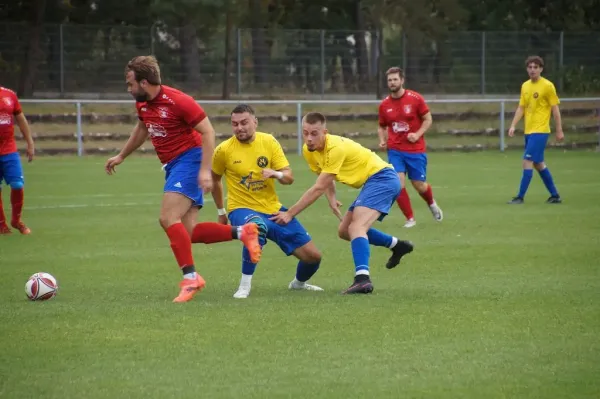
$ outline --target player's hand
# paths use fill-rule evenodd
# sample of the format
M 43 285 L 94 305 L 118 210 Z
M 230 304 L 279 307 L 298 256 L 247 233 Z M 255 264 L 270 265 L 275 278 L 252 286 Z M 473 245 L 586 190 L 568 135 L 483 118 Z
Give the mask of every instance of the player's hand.
M 116 172 L 115 167 L 120 164 L 124 161 L 123 157 L 119 155 L 117 155 L 107 160 L 105 166 L 105 170 L 107 174 L 111 175 Z
M 275 170 L 268 168 L 266 168 L 262 170 L 262 177 L 266 179 L 271 178 L 275 176 L 276 172 Z
M 562 129 L 562 128 L 558 129 L 557 128 L 556 135 L 556 139 L 559 143 L 560 142 L 564 140 L 564 133 Z
M 279 211 L 271 217 L 269 219 L 280 225 L 286 225 L 291 221 L 293 217 L 286 211 L 282 212 L 283 211 Z
M 411 142 L 412 143 L 414 143 L 418 140 L 420 136 L 416 133 L 408 133 L 407 136 L 407 140 Z
M 218 223 L 225 225 L 229 224 L 228 223 L 228 219 L 227 215 L 219 215 L 218 218 Z
M 379 146 L 380 149 L 385 150 L 387 147 L 387 143 L 384 141 L 380 141 Z
M 340 209 L 340 208 L 342 205 L 341 201 L 335 200 L 335 202 L 330 202 L 330 207 L 332 210 L 335 216 L 341 221 L 342 219 L 342 213 Z
M 28 160 L 28 162 L 32 162 L 32 161 L 34 158 L 35 152 L 35 148 L 33 143 L 29 143 L 31 144 L 28 144 L 26 152 Z
M 201 169 L 198 176 L 198 181 L 199 187 L 201 187 L 204 193 L 208 193 L 212 191 L 213 186 L 213 182 L 211 172 L 212 171 L 208 170 Z
M 515 127 L 510 127 L 508 131 L 508 136 L 510 137 L 514 137 L 515 131 Z

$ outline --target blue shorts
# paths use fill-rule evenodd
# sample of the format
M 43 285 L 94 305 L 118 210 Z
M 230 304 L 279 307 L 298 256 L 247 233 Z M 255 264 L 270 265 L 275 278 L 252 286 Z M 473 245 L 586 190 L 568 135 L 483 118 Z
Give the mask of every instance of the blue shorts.
M 201 164 L 202 154 L 202 149 L 198 147 L 190 149 L 176 157 L 164 166 L 166 173 L 165 179 L 164 192 L 172 192 L 179 193 L 191 199 L 193 203 L 192 206 L 203 207 L 203 194 L 202 190 L 199 186 L 198 179 Z
M 387 167 L 368 178 L 363 186 L 357 198 L 350 206 L 349 211 L 353 211 L 356 206 L 361 206 L 379 211 L 381 214 L 378 220 L 381 221 L 389 212 L 393 204 L 401 191 L 401 185 L 400 180 L 397 174 L 393 169 Z
M 388 150 L 388 162 L 392 164 L 396 173 L 407 173 L 409 180 L 420 181 L 426 181 L 427 161 L 427 153 L 411 153 L 392 150 Z
M 303 246 L 311 241 L 311 237 L 298 220 L 294 218 L 286 225 L 280 225 L 268 219 L 273 216 L 245 208 L 239 208 L 230 212 L 228 216 L 231 224 L 235 226 L 240 226 L 245 224 L 250 218 L 258 216 L 263 219 L 267 227 L 267 238 L 277 244 L 284 253 L 288 256 L 292 254 L 294 250 Z M 261 239 L 260 243 L 262 246 L 266 245 L 266 240 Z M 287 211 L 286 207 L 282 207 L 279 211 Z
M 22 166 L 19 153 L 15 152 L 0 156 L 0 186 L 3 180 L 9 185 L 13 188 L 22 188 L 24 184 L 24 180 Z
M 525 149 L 523 159 L 531 161 L 535 163 L 540 163 L 544 161 L 544 154 L 546 145 L 549 137 L 549 133 L 534 133 L 523 136 L 525 137 Z

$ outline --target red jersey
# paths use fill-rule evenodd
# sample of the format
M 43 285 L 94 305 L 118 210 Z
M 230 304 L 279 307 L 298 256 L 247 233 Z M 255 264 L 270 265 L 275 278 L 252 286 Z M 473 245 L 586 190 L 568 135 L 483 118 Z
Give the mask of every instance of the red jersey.
M 413 153 L 422 153 L 426 151 L 426 145 L 423 135 L 415 143 L 411 143 L 407 138 L 408 133 L 414 133 L 418 131 L 422 125 L 422 117 L 430 111 L 422 96 L 417 92 L 409 90 L 405 90 L 404 94 L 399 98 L 386 97 L 381 103 L 379 107 L 379 126 L 388 128 L 388 138 L 387 145 L 388 149 Z
M 14 121 L 13 117 L 21 113 L 23 113 L 16 94 L 11 90 L 0 86 L 0 155 L 4 155 L 17 152 L 16 142 L 14 136 Z
M 150 135 L 152 143 L 161 162 L 166 164 L 182 153 L 192 148 L 201 147 L 202 143 L 202 136 L 193 128 L 206 117 L 206 113 L 196 102 L 192 97 L 176 89 L 163 85 L 160 91 L 156 97 L 150 101 L 144 102 L 135 102 L 139 120 L 144 123 Z

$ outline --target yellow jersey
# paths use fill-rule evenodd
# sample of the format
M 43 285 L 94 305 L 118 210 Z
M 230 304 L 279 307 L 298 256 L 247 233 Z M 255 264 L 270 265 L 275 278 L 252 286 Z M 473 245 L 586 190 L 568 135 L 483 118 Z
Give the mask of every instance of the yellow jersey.
M 350 139 L 335 135 L 327 134 L 325 146 L 323 150 L 310 152 L 305 144 L 303 147 L 303 155 L 311 170 L 317 174 L 324 173 L 334 174 L 336 180 L 342 183 L 355 188 L 359 188 L 363 186 L 368 178 L 378 172 L 387 167 L 393 168 L 392 165 L 387 163 L 376 154 L 370 150 Z
M 529 80 L 523 83 L 521 88 L 521 92 L 519 105 L 524 108 L 525 126 L 525 134 L 540 133 L 550 133 L 550 125 L 551 107 L 560 104 L 555 87 L 552 82 L 542 77 L 535 82 Z
M 278 170 L 288 167 L 289 163 L 280 144 L 271 134 L 256 132 L 254 141 L 250 143 L 242 143 L 234 136 L 219 144 L 214 151 L 212 166 L 213 172 L 219 175 L 225 175 L 227 190 L 227 212 L 242 208 L 246 208 L 266 214 L 273 214 L 280 210 L 282 205 L 279 200 L 275 188 L 275 178 L 262 178 L 262 169 L 267 168 Z

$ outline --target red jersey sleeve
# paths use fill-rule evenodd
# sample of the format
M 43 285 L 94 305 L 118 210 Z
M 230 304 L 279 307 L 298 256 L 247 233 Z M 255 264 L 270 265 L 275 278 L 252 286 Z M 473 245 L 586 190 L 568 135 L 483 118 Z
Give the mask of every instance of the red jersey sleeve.
M 199 123 L 206 118 L 206 114 L 202 107 L 197 103 L 191 97 L 186 95 L 181 98 L 179 103 L 180 107 L 180 111 L 182 116 L 184 120 L 189 126 L 193 128 Z
M 417 112 L 420 117 L 421 115 L 421 117 L 430 112 L 430 111 L 423 97 L 419 97 L 419 102 L 417 106 Z
M 14 107 L 13 111 L 13 115 L 18 115 L 22 113 L 22 109 L 17 96 L 16 94 L 12 93 L 13 101 L 14 103 L 13 107 Z
M 386 127 L 387 125 L 387 123 L 385 117 L 384 107 L 384 103 L 382 102 L 380 105 L 378 110 L 379 124 L 380 127 Z

